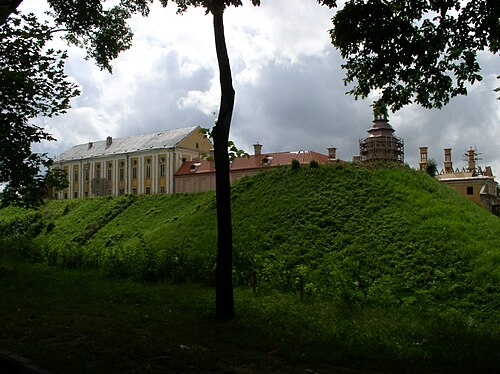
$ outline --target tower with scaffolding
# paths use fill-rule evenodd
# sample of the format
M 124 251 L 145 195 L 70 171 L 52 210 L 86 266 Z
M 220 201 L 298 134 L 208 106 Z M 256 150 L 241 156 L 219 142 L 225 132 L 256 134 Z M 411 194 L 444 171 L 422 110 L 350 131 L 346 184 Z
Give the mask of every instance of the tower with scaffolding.
M 361 161 L 390 162 L 404 163 L 404 143 L 403 139 L 399 138 L 394 135 L 395 130 L 389 123 L 386 113 L 383 114 L 375 114 L 373 122 L 368 131 L 369 136 L 359 141 L 359 158 Z

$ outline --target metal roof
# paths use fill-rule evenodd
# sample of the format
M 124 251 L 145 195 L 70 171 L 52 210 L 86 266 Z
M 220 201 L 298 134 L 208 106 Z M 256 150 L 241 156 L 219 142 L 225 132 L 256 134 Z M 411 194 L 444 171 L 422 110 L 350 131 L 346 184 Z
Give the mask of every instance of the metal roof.
M 84 159 L 110 156 L 119 154 L 123 154 L 150 150 L 174 148 L 177 144 L 194 131 L 200 127 L 198 125 L 189 127 L 174 129 L 151 133 L 136 135 L 120 138 L 113 138 L 109 147 L 106 140 L 101 140 L 77 145 L 62 153 L 53 160 L 56 162 L 60 162 Z

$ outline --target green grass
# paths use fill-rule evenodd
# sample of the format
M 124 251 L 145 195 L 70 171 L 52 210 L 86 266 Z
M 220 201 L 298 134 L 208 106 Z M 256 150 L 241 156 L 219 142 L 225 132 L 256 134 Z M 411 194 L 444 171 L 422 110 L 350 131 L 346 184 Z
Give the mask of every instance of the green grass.
M 258 371 L 277 371 L 281 364 L 288 369 L 330 371 L 338 366 L 365 370 L 403 367 L 405 372 L 425 372 L 425 368 L 486 372 L 499 360 L 500 312 L 500 220 L 425 174 L 400 167 L 381 168 L 354 164 L 293 169 L 284 167 L 241 180 L 232 189 L 234 246 L 233 277 L 235 282 L 238 321 L 228 325 L 218 325 L 211 319 L 216 247 L 215 193 L 168 195 L 52 201 L 36 212 L 11 208 L 0 210 L 0 253 L 5 258 L 44 264 L 26 266 L 35 269 L 32 276 L 53 277 L 55 282 L 69 283 L 66 293 L 56 297 L 61 305 L 53 308 L 60 314 L 80 312 L 84 315 L 105 315 L 102 321 L 83 320 L 102 329 L 109 322 L 110 329 L 97 335 L 105 342 L 102 349 L 106 352 L 113 344 L 129 346 L 139 335 L 119 336 L 118 326 L 122 325 L 134 333 L 133 322 L 112 318 L 113 313 L 136 321 L 143 305 L 148 305 L 148 317 L 159 310 L 158 319 L 139 329 L 166 331 L 174 335 L 185 329 L 191 335 L 174 340 L 171 353 L 186 341 L 196 346 L 193 336 L 210 335 L 196 355 L 210 370 L 235 372 L 226 361 L 222 369 L 208 363 L 234 348 L 238 367 L 252 369 L 251 362 L 261 356 L 264 361 Z M 101 294 L 124 286 L 143 302 L 121 304 L 89 301 L 100 299 L 104 295 L 92 294 L 82 301 L 74 300 L 70 289 L 96 283 Z M 47 292 L 67 289 L 43 279 L 31 280 L 34 286 L 26 286 L 27 301 Z M 165 358 L 181 371 L 188 370 L 183 359 L 194 350 L 183 349 L 179 356 Z M 121 362 L 108 365 L 131 365 L 123 371 L 134 371 L 144 363 L 136 357 L 136 364 Z M 92 357 L 100 343 L 93 341 L 83 348 Z M 171 320 L 160 321 L 166 310 L 176 311 Z M 18 273 L 30 280 L 15 264 L 12 286 Z M 37 315 L 49 315 L 50 301 Z M 112 300 L 128 300 L 122 290 Z M 13 292 L 12 307 L 17 308 L 14 295 L 25 292 L 20 289 Z M 3 275 L 2 283 L 11 276 L 8 265 Z M 163 354 L 155 349 L 155 357 L 164 364 Z M 88 286 L 75 295 L 97 291 Z M 140 346 L 130 350 L 140 352 L 151 349 Z M 156 338 L 160 345 L 168 345 L 161 336 Z M 222 326 L 230 331 L 229 336 L 219 331 Z M 127 355 L 124 347 L 117 350 L 119 355 Z M 69 273 L 59 268 L 80 270 Z M 17 337 L 13 329 L 7 336 Z M 14 345 L 16 353 L 24 347 Z M 16 315 L 13 309 L 4 315 Z M 212 343 L 217 348 L 206 350 Z M 86 337 L 97 333 L 85 332 Z
M 423 173 L 400 167 L 385 168 L 336 165 L 296 170 L 285 167 L 242 180 L 234 186 L 232 194 L 234 243 L 234 279 L 236 284 L 264 292 L 275 290 L 324 299 L 339 305 L 370 305 L 396 308 L 410 306 L 428 310 L 458 309 L 477 318 L 493 318 L 500 308 L 500 220 Z M 13 210 L 0 211 L 0 232 L 7 247 L 23 247 L 20 251 L 49 264 L 77 268 L 100 269 L 108 274 L 148 281 L 200 282 L 206 285 L 213 285 L 216 248 L 215 194 L 211 193 L 88 199 L 50 202 L 38 212 Z M 25 243 L 27 237 L 33 237 L 33 243 Z
M 248 372 L 347 372 L 351 373 L 394 372 L 420 373 L 493 372 L 500 359 L 500 337 L 490 330 L 491 325 L 473 324 L 456 316 L 407 313 L 370 308 L 360 309 L 339 309 L 326 302 L 310 300 L 302 302 L 295 296 L 275 292 L 258 296 L 246 289 L 236 289 L 238 320 L 228 323 L 219 323 L 213 317 L 214 289 L 192 284 L 183 285 L 140 283 L 129 280 L 105 278 L 92 271 L 74 271 L 5 259 L 0 261 L 0 283 L 2 295 L 0 346 L 34 360 L 39 366 L 57 373 L 81 373 Z

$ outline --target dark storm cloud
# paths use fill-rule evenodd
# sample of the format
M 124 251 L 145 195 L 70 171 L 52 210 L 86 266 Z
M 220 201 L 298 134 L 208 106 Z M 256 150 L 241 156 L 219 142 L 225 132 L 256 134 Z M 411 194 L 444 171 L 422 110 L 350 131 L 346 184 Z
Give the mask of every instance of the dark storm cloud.
M 339 157 L 350 160 L 357 151 L 358 139 L 365 135 L 371 120 L 371 109 L 369 100 L 356 101 L 343 93 L 347 90 L 343 85 L 339 59 L 336 53 L 333 51 L 321 56 L 310 56 L 302 58 L 300 62 L 287 65 L 272 63 L 261 70 L 258 83 L 237 87 L 237 106 L 233 133 L 235 137 L 246 140 L 247 145 L 258 140 L 268 151 L 289 150 L 315 150 L 325 153 L 326 147 L 333 146 L 338 147 Z

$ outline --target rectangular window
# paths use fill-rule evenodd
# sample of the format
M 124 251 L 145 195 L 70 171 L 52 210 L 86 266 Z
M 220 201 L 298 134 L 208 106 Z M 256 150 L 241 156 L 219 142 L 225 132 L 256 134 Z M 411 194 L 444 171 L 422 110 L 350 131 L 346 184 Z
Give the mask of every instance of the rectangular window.
M 120 189 L 119 191 L 119 195 L 124 195 L 125 194 L 125 190 L 124 189 Z
M 145 169 L 146 179 L 151 179 L 151 160 L 149 159 L 146 160 L 146 165 Z
M 146 187 L 146 194 L 151 194 L 151 188 L 150 187 Z
M 124 169 L 122 166 L 119 171 L 119 177 L 120 181 L 123 181 L 124 179 Z
M 79 172 L 78 169 L 74 169 L 74 182 L 77 183 L 78 183 L 78 176 Z
M 112 177 L 112 171 L 113 170 L 109 169 L 107 171 L 107 180 L 110 181 L 111 181 Z
M 132 190 L 132 194 L 135 195 L 137 195 L 137 188 L 133 188 Z
M 160 164 L 160 177 L 164 177 L 165 175 L 165 166 L 162 162 L 162 164 Z
M 160 193 L 165 193 L 165 187 L 160 187 Z
M 135 180 L 137 179 L 137 163 L 138 162 L 134 161 L 132 167 L 132 179 Z
M 472 195 L 474 194 L 473 187 L 474 186 L 468 186 L 467 189 L 467 195 Z
M 85 181 L 89 181 L 89 171 L 87 168 L 85 171 Z
M 74 198 L 78 198 L 78 192 L 74 192 Z

